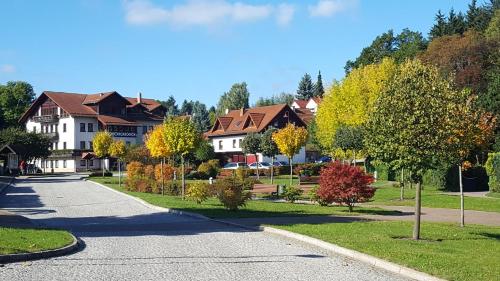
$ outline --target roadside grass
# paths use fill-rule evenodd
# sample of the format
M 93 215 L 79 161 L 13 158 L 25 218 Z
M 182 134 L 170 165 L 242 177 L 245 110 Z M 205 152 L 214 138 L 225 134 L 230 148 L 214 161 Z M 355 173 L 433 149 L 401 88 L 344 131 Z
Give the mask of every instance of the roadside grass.
M 500 192 L 490 192 L 485 195 L 492 198 L 500 198 Z
M 211 218 L 244 218 L 267 217 L 306 216 L 343 215 L 376 214 L 394 214 L 394 211 L 389 211 L 374 207 L 356 207 L 352 213 L 348 213 L 348 208 L 343 206 L 323 206 L 311 204 L 287 203 L 281 203 L 262 200 L 251 200 L 247 201 L 246 205 L 237 211 L 227 211 L 224 207 L 216 198 L 211 198 L 200 204 L 188 199 L 184 200 L 178 196 L 171 196 L 156 194 L 128 191 L 122 186 L 121 189 L 118 185 L 117 179 L 94 177 L 90 180 L 103 184 L 116 190 L 139 198 L 153 205 L 201 214 Z
M 411 240 L 412 228 L 412 222 L 380 221 L 367 222 L 282 225 L 273 225 L 273 227 L 279 228 L 313 237 L 390 261 L 449 280 L 499 280 L 500 272 L 500 227 L 491 227 L 476 225 L 468 225 L 464 229 L 452 224 L 432 223 L 423 223 L 421 230 L 423 239 L 419 241 Z
M 392 187 L 392 184 L 380 182 L 373 198 L 368 204 L 379 205 L 408 206 L 414 206 L 415 189 L 405 188 L 404 201 L 399 200 L 400 196 L 400 187 Z M 460 196 L 444 194 L 439 190 L 431 186 L 424 186 L 422 193 L 422 207 L 460 209 Z M 466 210 L 473 210 L 495 212 L 500 212 L 500 200 L 493 198 L 465 197 L 464 201 Z
M 70 244 L 73 242 L 73 238 L 67 231 L 61 230 L 33 229 L 7 228 L 5 227 L 0 227 L 0 255 L 23 253 L 30 253 L 61 248 Z

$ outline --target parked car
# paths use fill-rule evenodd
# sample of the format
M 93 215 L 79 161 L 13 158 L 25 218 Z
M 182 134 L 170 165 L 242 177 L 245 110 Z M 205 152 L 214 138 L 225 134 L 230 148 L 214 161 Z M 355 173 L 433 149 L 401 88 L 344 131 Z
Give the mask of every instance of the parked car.
M 288 166 L 290 165 L 286 162 L 282 161 L 275 161 L 274 163 L 273 161 L 273 166 L 278 166 L 276 167 L 281 166 Z
M 327 163 L 332 161 L 332 158 L 329 156 L 323 156 L 318 160 L 317 159 L 316 163 Z
M 231 163 L 227 163 L 223 168 L 224 169 L 233 169 L 244 168 L 248 168 L 247 164 L 243 162 L 229 162 Z
M 270 164 L 266 162 L 259 162 L 258 165 L 259 165 L 258 168 L 261 169 L 269 169 L 271 168 L 271 164 Z M 250 164 L 247 166 L 251 169 L 257 169 L 257 162 L 255 162 Z

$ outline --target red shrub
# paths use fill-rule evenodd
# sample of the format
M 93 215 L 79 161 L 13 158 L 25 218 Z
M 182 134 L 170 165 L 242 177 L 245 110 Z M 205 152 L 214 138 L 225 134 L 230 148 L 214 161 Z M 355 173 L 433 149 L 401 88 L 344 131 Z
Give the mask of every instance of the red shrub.
M 364 202 L 373 197 L 375 189 L 369 186 L 374 180 L 372 176 L 364 172 L 361 168 L 343 164 L 337 161 L 330 164 L 321 171 L 319 184 L 320 184 L 317 194 L 322 201 L 329 203 L 333 203 L 333 202 L 349 206 L 349 211 L 352 211 L 353 206 L 357 203 Z

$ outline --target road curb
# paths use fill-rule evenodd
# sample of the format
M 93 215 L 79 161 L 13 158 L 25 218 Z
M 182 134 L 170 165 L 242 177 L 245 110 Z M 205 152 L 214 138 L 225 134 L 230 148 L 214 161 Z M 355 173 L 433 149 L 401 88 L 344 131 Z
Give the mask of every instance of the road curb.
M 259 231 L 280 236 L 309 244 L 335 254 L 339 254 L 375 267 L 416 280 L 423 281 L 446 281 L 446 280 L 403 266 L 378 258 L 353 250 L 349 249 L 327 242 L 318 239 L 288 231 L 267 226 L 262 226 L 256 227 L 238 224 L 236 223 L 223 220 L 209 218 L 199 214 L 161 207 L 153 205 L 141 199 L 125 193 L 118 191 L 99 183 L 86 179 L 84 179 L 109 190 L 129 197 L 142 204 L 153 209 L 179 215 L 183 215 L 211 221 L 249 230 L 254 231 Z
M 71 233 L 69 234 L 73 237 L 73 241 L 71 244 L 58 249 L 48 250 L 39 252 L 31 253 L 10 254 L 8 255 L 0 255 L 0 264 L 4 264 L 9 263 L 27 261 L 32 260 L 43 259 L 60 256 L 63 256 L 75 252 L 79 248 L 80 244 L 78 239 Z
M 8 183 L 4 185 L 0 186 L 0 194 L 2 194 L 4 190 L 10 186 L 14 181 L 15 179 L 15 177 L 12 177 Z

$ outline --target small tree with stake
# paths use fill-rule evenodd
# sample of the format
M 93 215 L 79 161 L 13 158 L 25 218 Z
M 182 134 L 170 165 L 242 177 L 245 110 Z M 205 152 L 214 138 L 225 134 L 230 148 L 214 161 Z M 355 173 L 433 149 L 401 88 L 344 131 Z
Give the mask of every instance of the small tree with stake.
M 93 150 L 97 157 L 101 158 L 102 168 L 102 175 L 104 178 L 104 159 L 109 156 L 109 150 L 111 145 L 113 141 L 113 139 L 110 133 L 106 131 L 102 131 L 96 133 L 93 139 Z
M 262 134 L 260 145 L 260 149 L 263 155 L 271 158 L 271 165 L 272 163 L 270 177 L 271 175 L 271 184 L 275 183 L 274 182 L 274 159 L 277 154 L 279 154 L 279 150 L 275 142 L 272 137 L 273 135 L 277 130 L 276 128 L 270 127 Z
M 453 145 L 449 141 L 456 137 L 457 128 L 461 122 L 457 109 L 467 103 L 467 93 L 454 91 L 450 83 L 441 77 L 437 68 L 425 65 L 417 60 L 409 60 L 399 66 L 393 79 L 388 82 L 375 103 L 375 107 L 368 121 L 365 142 L 369 155 L 390 165 L 395 168 L 404 168 L 410 171 L 416 184 L 415 209 L 415 222 L 413 232 L 413 239 L 418 240 L 420 235 L 421 197 L 421 184 L 424 171 L 438 166 L 437 160 L 446 158 Z
M 275 142 L 280 152 L 288 157 L 290 166 L 290 187 L 293 183 L 293 166 L 292 162 L 293 156 L 299 152 L 301 148 L 305 145 L 307 141 L 308 133 L 306 129 L 302 127 L 298 127 L 291 123 L 288 123 L 286 127 L 279 130 L 273 133 L 272 138 Z
M 261 136 L 258 134 L 254 133 L 250 133 L 245 136 L 245 137 L 242 142 L 242 147 L 243 153 L 247 154 L 251 154 L 255 155 L 256 159 L 257 179 L 259 179 L 259 161 L 257 153 L 260 151 Z
M 163 129 L 164 131 L 164 126 L 160 125 L 157 126 L 150 132 L 146 135 L 145 145 L 149 151 L 152 157 L 160 158 L 161 164 L 160 168 L 161 178 L 161 190 L 163 196 L 164 194 L 164 167 L 165 157 L 170 157 L 171 153 L 165 143 Z
M 121 187 L 121 163 L 122 159 L 126 153 L 126 146 L 124 141 L 122 140 L 118 140 L 112 142 L 109 149 L 109 154 L 113 157 L 117 158 L 118 173 L 119 181 L 119 187 Z

